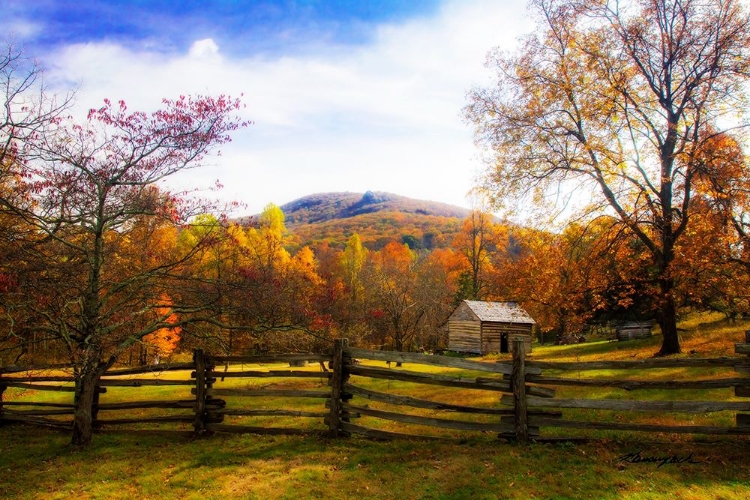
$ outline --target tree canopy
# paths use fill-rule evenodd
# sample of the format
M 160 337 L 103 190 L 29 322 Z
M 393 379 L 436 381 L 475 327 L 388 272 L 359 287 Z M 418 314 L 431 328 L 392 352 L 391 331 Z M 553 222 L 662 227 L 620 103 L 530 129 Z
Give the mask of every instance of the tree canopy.
M 183 223 L 205 207 L 159 188 L 158 182 L 183 170 L 199 166 L 206 154 L 218 145 L 228 142 L 232 131 L 245 124 L 237 116 L 241 102 L 227 97 L 182 97 L 162 101 L 162 108 L 152 113 L 129 112 L 124 102 L 105 101 L 103 107 L 91 110 L 82 124 L 60 114 L 61 109 L 48 101 L 38 83 L 36 66 L 20 67 L 20 54 L 12 51 L 0 64 L 5 103 L 2 129 L 4 189 L 0 189 L 0 215 L 18 229 L 12 237 L 15 259 L 3 263 L 4 275 L 15 277 L 13 291 L 15 299 L 6 311 L 13 319 L 12 326 L 18 336 L 41 334 L 45 339 L 57 340 L 74 367 L 76 383 L 73 442 L 85 446 L 91 439 L 91 405 L 97 379 L 130 347 L 148 337 L 152 340 L 166 331 L 176 332 L 179 325 L 167 292 L 185 277 L 184 266 L 205 243 L 203 239 L 188 247 L 159 249 L 157 233 Z M 153 237 L 148 251 L 133 248 L 133 240 L 147 241 Z M 31 91 L 40 92 L 40 99 L 29 101 Z
M 676 326 L 673 266 L 676 244 L 690 226 L 695 185 L 698 175 L 720 177 L 723 167 L 718 164 L 712 172 L 702 168 L 701 156 L 714 136 L 727 131 L 747 109 L 745 90 L 749 70 L 750 22 L 739 2 L 732 0 L 678 0 L 590 1 L 534 0 L 530 3 L 538 17 L 537 31 L 525 37 L 515 54 L 491 51 L 487 64 L 498 75 L 494 86 L 472 89 L 464 112 L 475 127 L 477 140 L 491 151 L 491 164 L 486 173 L 484 187 L 498 205 L 529 195 L 538 202 L 550 203 L 549 194 L 567 192 L 570 199 L 589 192 L 593 202 L 579 208 L 586 212 L 612 214 L 647 247 L 655 267 L 653 279 L 659 284 L 659 322 L 664 336 L 660 354 L 680 352 Z

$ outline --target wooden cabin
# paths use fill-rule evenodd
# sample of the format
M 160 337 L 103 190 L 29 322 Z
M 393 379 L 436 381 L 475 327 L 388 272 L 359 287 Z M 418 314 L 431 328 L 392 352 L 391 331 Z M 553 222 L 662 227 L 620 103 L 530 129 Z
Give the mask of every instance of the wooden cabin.
M 647 338 L 652 336 L 651 330 L 654 325 L 654 321 L 630 321 L 621 323 L 615 326 L 616 336 L 619 341 L 623 341 Z
M 532 328 L 535 322 L 523 309 L 514 302 L 489 302 L 464 300 L 453 312 L 448 320 L 449 341 L 448 349 L 452 351 L 479 354 L 483 355 L 494 352 L 505 353 L 512 352 L 515 338 L 523 338 L 527 354 L 531 349 Z

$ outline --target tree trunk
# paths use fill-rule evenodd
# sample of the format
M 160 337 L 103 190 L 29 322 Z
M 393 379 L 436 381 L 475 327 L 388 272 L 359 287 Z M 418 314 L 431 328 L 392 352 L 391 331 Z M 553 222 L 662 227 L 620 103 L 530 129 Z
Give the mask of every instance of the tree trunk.
M 93 407 L 100 374 L 96 371 L 82 373 L 76 383 L 76 387 L 74 403 L 75 407 L 74 413 L 73 426 L 72 444 L 79 447 L 85 447 L 91 444 L 93 433 L 93 417 L 94 411 Z
M 404 348 L 403 347 L 403 337 L 401 333 L 397 332 L 395 337 L 394 339 L 394 343 L 395 351 L 399 352 L 403 352 Z M 396 364 L 396 367 L 400 367 L 403 365 L 402 364 L 399 360 Z
M 674 283 L 671 278 L 667 278 L 660 281 L 660 285 L 662 297 L 661 305 L 659 313 L 659 322 L 662 332 L 663 339 L 661 348 L 656 355 L 661 356 L 680 353 L 681 351 L 676 322 L 676 308 L 673 293 Z

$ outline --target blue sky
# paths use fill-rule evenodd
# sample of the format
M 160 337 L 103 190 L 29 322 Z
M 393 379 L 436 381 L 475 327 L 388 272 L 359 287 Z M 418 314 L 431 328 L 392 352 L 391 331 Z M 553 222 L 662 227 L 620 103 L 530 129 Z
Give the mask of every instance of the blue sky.
M 10 0 L 9 7 L 11 18 L 38 26 L 30 45 L 41 48 L 70 43 L 104 42 L 120 43 L 135 48 L 159 48 L 159 50 L 177 52 L 187 50 L 196 39 L 211 38 L 231 54 L 238 55 L 250 52 L 265 51 L 278 54 L 294 49 L 304 51 L 310 40 L 346 45 L 367 43 L 377 25 L 402 21 L 411 17 L 428 15 L 435 12 L 440 3 L 436 0 L 316 1 L 209 1 L 195 0 L 173 1 L 143 1 Z
M 495 46 L 513 49 L 517 37 L 532 28 L 522 0 L 224 1 L 138 1 L 4 0 L 0 27 L 44 66 L 47 85 L 58 92 L 76 88 L 76 110 L 80 115 L 106 98 L 126 101 L 131 109 L 153 110 L 162 98 L 188 94 L 244 94 L 247 118 L 255 122 L 205 166 L 171 181 L 172 188 L 210 187 L 217 178 L 226 186 L 219 196 L 247 204 L 242 213 L 257 213 L 267 202 L 282 204 L 311 192 L 377 190 L 467 206 L 467 193 L 482 166 L 470 130 L 460 117 L 466 91 L 473 85 L 488 83 L 491 74 L 483 67 L 486 52 Z

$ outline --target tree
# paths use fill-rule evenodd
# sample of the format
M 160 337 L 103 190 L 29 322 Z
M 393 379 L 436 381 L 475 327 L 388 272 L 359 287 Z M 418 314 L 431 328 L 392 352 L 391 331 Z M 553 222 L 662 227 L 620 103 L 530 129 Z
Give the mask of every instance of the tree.
M 712 212 L 717 212 L 723 220 L 724 224 L 732 228 L 738 240 L 728 253 L 728 258 L 750 270 L 750 162 L 736 138 L 726 133 L 710 133 L 698 156 L 698 163 L 702 172 L 698 179 L 697 186 L 705 201 L 711 206 Z
M 31 137 L 57 120 L 71 104 L 71 96 L 55 97 L 46 93 L 42 78 L 42 73 L 36 62 L 24 56 L 22 51 L 8 43 L 0 56 L 0 95 L 3 103 L 0 109 L 0 165 L 3 184 L 7 177 L 14 177 L 20 174 L 18 161 L 24 146 Z
M 462 277 L 462 281 L 459 301 L 464 299 L 481 300 L 487 295 L 487 275 L 490 270 L 489 251 L 494 250 L 497 245 L 498 233 L 498 228 L 493 224 L 491 215 L 479 210 L 473 210 L 467 218 L 463 220 L 461 231 L 453 240 L 452 247 L 465 256 L 468 266 L 466 273 Z
M 317 271 L 318 264 L 312 251 L 307 247 L 302 247 L 292 256 L 286 249 L 284 214 L 277 205 L 269 204 L 258 219 L 257 224 L 246 229 L 234 224 L 227 226 L 207 223 L 202 226 L 218 228 L 214 238 L 217 244 L 211 246 L 199 266 L 193 268 L 191 274 L 202 276 L 202 283 L 192 293 L 208 298 L 213 305 L 214 315 L 208 322 L 216 333 L 210 336 L 227 352 L 270 350 L 286 352 L 290 349 L 301 350 L 313 348 L 329 340 L 325 336 L 329 329 L 328 311 L 318 311 L 317 304 L 326 304 L 324 283 Z M 200 227 L 189 229 L 190 234 L 198 235 L 204 230 Z
M 742 245 L 733 226 L 727 223 L 724 213 L 716 211 L 711 200 L 704 197 L 695 197 L 692 203 L 691 227 L 676 246 L 676 256 L 673 268 L 679 296 L 684 306 L 719 311 L 731 319 L 750 312 L 748 306 L 748 271 L 744 259 L 737 258 L 743 254 L 740 249 Z
M 540 21 L 539 31 L 527 37 L 515 56 L 493 51 L 487 63 L 499 73 L 496 86 L 471 90 L 465 116 L 475 124 L 478 140 L 494 151 L 493 165 L 488 169 L 485 186 L 497 201 L 528 194 L 545 195 L 553 187 L 591 193 L 593 211 L 612 213 L 647 247 L 653 261 L 659 286 L 659 322 L 664 336 L 659 355 L 681 352 L 676 327 L 675 281 L 671 271 L 676 243 L 689 227 L 693 184 L 700 170 L 699 154 L 708 129 L 720 131 L 719 122 L 730 120 L 729 113 L 744 112 L 744 85 L 749 73 L 750 21 L 736 0 L 636 0 L 628 2 L 581 0 L 532 0 Z
M 704 143 L 698 158 L 700 171 L 695 183 L 695 195 L 691 203 L 691 226 L 677 246 L 675 271 L 678 283 L 688 304 L 719 311 L 732 318 L 749 312 L 747 286 L 750 268 L 750 235 L 748 231 L 750 208 L 750 164 L 736 138 L 726 133 L 714 133 L 709 129 L 706 133 L 709 137 Z
M 589 317 L 581 311 L 587 284 L 581 279 L 584 271 L 576 251 L 574 238 L 549 232 L 518 228 L 520 247 L 514 257 L 500 255 L 496 265 L 494 277 L 504 298 L 521 303 L 532 316 L 543 333 L 551 332 L 559 343 L 567 343 L 567 339 L 577 338 Z
M 231 353 L 235 345 L 236 330 L 229 328 L 232 306 L 232 298 L 228 291 L 227 284 L 247 258 L 247 237 L 243 228 L 235 224 L 225 225 L 215 214 L 205 213 L 192 218 L 188 226 L 182 228 L 177 239 L 178 252 L 185 253 L 196 248 L 195 255 L 186 264 L 182 271 L 186 276 L 184 283 L 179 289 L 180 298 L 178 302 L 182 304 L 193 304 L 202 303 L 211 305 L 211 322 L 193 326 L 187 325 L 191 338 L 185 340 L 200 340 L 202 347 L 211 344 L 226 353 Z
M 0 197 L 11 201 L 13 205 L 24 203 L 31 194 L 25 182 L 26 174 L 23 158 L 25 146 L 36 133 L 58 120 L 70 104 L 71 96 L 54 96 L 46 94 L 41 71 L 36 62 L 24 55 L 22 51 L 8 43 L 0 54 Z M 15 264 L 21 255 L 35 252 L 36 245 L 44 239 L 31 224 L 18 214 L 0 206 L 0 308 L 3 318 L 0 352 L 8 350 L 16 361 L 40 345 L 45 345 L 47 340 L 45 335 L 24 328 L 24 322 L 17 321 L 25 309 L 31 316 L 33 312 L 23 306 L 31 299 L 22 292 L 20 284 L 26 280 L 25 272 L 31 267 Z
M 650 262 L 647 254 L 644 258 L 643 244 L 626 231 L 617 231 L 622 228 L 613 217 L 601 217 L 585 225 L 571 223 L 560 233 L 520 227 L 513 230 L 514 248 L 496 255 L 494 280 L 501 296 L 507 300 L 519 301 L 536 321 L 542 333 L 551 332 L 558 343 L 576 342 L 592 322 L 600 324 L 615 320 L 640 320 L 653 318 L 653 287 L 648 275 Z
M 417 275 L 414 295 L 425 312 L 416 337 L 416 343 L 421 348 L 430 349 L 447 348 L 447 330 L 445 326 L 450 315 L 455 308 L 457 272 L 451 261 L 455 262 L 457 255 L 449 249 L 439 249 L 428 253 L 420 252 L 417 256 Z
M 341 332 L 352 341 L 369 334 L 367 324 L 365 320 L 365 306 L 366 292 L 363 280 L 363 270 L 369 253 L 362 243 L 358 233 L 353 233 L 348 239 L 344 250 L 340 253 L 338 261 L 338 273 L 345 292 L 340 298 L 341 306 L 338 316 Z
M 361 272 L 367 256 L 367 250 L 363 247 L 359 234 L 353 233 L 348 240 L 341 259 L 346 284 L 348 288 L 352 302 L 356 303 L 363 292 L 363 286 L 361 280 Z
M 141 364 L 146 364 L 148 355 L 151 354 L 154 363 L 158 363 L 160 358 L 168 356 L 174 352 L 179 342 L 181 329 L 177 326 L 169 326 L 157 330 L 143 337 L 142 342 L 143 346 Z M 179 322 L 179 318 L 172 310 L 170 306 L 172 302 L 168 295 L 163 294 L 159 299 L 160 306 L 153 309 L 158 321 L 173 325 Z
M 189 278 L 179 272 L 201 247 L 211 242 L 208 237 L 179 253 L 160 252 L 151 259 L 123 265 L 118 253 L 135 228 L 146 219 L 182 225 L 203 206 L 156 188 L 156 184 L 173 174 L 198 166 L 211 149 L 230 140 L 230 132 L 245 124 L 235 116 L 241 102 L 225 97 L 198 97 L 163 101 L 163 108 L 151 114 L 128 111 L 123 101 L 116 105 L 107 100 L 102 108 L 91 110 L 83 125 L 58 119 L 28 136 L 21 155 L 24 181 L 30 195 L 20 200 L 9 196 L 0 197 L 0 210 L 22 218 L 42 241 L 17 262 L 37 265 L 22 288 L 28 297 L 26 327 L 41 331 L 59 341 L 73 366 L 76 383 L 72 441 L 77 445 L 89 445 L 92 435 L 92 408 L 94 392 L 100 376 L 133 344 L 161 329 L 181 326 L 182 319 L 174 323 L 174 315 L 192 308 L 159 300 L 162 294 L 170 292 Z
M 363 279 L 367 293 L 367 304 L 369 312 L 369 322 L 377 336 L 376 343 L 382 346 L 389 341 L 394 350 L 401 351 L 408 350 L 415 340 L 424 339 L 425 329 L 430 327 L 429 315 L 436 309 L 434 301 L 441 297 L 431 289 L 434 275 L 426 270 L 428 262 L 424 255 L 418 255 L 411 251 L 407 245 L 391 241 L 380 251 L 372 255 L 363 273 Z

